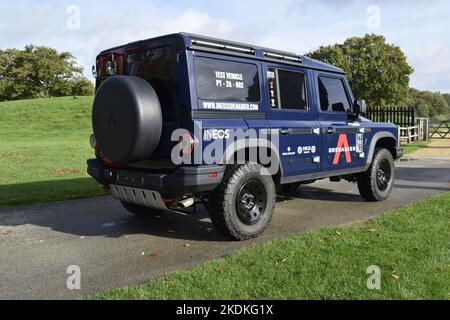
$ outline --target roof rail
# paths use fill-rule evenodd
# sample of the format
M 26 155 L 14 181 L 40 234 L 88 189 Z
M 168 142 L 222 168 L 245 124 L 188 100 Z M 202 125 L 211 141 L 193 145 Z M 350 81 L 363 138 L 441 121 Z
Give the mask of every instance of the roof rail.
M 235 52 L 243 54 L 255 55 L 255 51 L 254 48 L 225 42 L 212 40 L 206 40 L 194 38 L 192 38 L 191 41 L 192 45 L 196 47 L 210 48 L 215 49 L 227 51 Z
M 302 63 L 302 58 L 299 56 L 294 56 L 276 53 L 274 52 L 264 51 L 263 53 L 265 57 L 275 59 L 285 60 L 293 62 Z
M 222 52 L 237 55 L 249 55 L 269 61 L 281 61 L 285 63 L 298 65 L 299 64 L 303 64 L 303 58 L 293 53 L 266 48 L 253 46 L 241 43 L 196 35 L 190 34 L 183 34 L 189 36 L 191 48 L 196 49 L 217 52 L 217 53 Z M 262 54 L 264 57 L 257 57 Z

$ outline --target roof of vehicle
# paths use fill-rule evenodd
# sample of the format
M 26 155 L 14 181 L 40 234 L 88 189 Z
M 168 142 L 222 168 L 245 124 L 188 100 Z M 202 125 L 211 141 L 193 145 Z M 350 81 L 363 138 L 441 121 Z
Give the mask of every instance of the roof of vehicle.
M 248 58 L 250 54 L 254 59 L 267 60 L 280 63 L 299 65 L 303 67 L 337 73 L 346 73 L 343 69 L 311 58 L 306 56 L 302 56 L 291 52 L 274 49 L 243 43 L 216 38 L 194 34 L 181 32 L 182 33 L 169 34 L 153 38 L 128 43 L 125 47 L 138 45 L 151 40 L 155 40 L 170 37 L 177 37 L 183 46 L 188 49 L 208 51 L 218 53 L 229 54 Z M 104 51 L 99 54 L 103 54 L 125 46 L 119 46 Z

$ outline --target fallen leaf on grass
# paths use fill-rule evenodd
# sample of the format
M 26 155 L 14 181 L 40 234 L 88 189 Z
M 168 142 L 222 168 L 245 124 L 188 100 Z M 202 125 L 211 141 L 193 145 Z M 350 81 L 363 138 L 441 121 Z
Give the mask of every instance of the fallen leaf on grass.
M 224 272 L 223 271 L 223 270 L 220 266 L 215 268 L 215 272 L 220 273 Z
M 288 261 L 288 257 L 284 257 L 282 260 L 282 263 L 284 263 Z
M 3 235 L 11 235 L 12 234 L 12 230 L 11 229 L 7 229 L 3 231 Z
M 50 174 L 59 175 L 65 175 L 76 174 L 80 174 L 84 172 L 80 169 L 76 168 L 63 168 L 61 169 L 57 169 L 49 171 Z
M 391 275 L 394 280 L 399 280 L 400 278 L 398 275 L 394 274 Z
M 340 236 L 342 233 L 338 231 L 336 231 L 336 235 Z
M 374 229 L 369 229 L 368 231 L 372 233 L 376 232 L 378 230 Z

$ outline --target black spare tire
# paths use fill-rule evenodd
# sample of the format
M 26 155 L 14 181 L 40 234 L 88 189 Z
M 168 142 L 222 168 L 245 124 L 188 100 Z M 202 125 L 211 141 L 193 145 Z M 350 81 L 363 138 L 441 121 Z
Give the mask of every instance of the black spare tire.
M 105 157 L 114 162 L 137 162 L 147 159 L 157 148 L 161 137 L 162 121 L 161 106 L 157 95 L 151 84 L 142 78 L 130 76 L 114 76 L 106 79 L 97 90 L 94 101 L 92 118 L 94 134 L 100 149 Z

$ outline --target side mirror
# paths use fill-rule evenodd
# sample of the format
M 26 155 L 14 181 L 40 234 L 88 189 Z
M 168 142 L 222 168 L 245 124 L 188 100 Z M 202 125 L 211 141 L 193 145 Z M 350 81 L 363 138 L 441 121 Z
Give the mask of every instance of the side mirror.
M 353 109 L 354 113 L 359 117 L 361 114 L 365 114 L 367 110 L 367 105 L 365 101 L 366 100 L 355 100 L 354 104 L 354 108 Z

